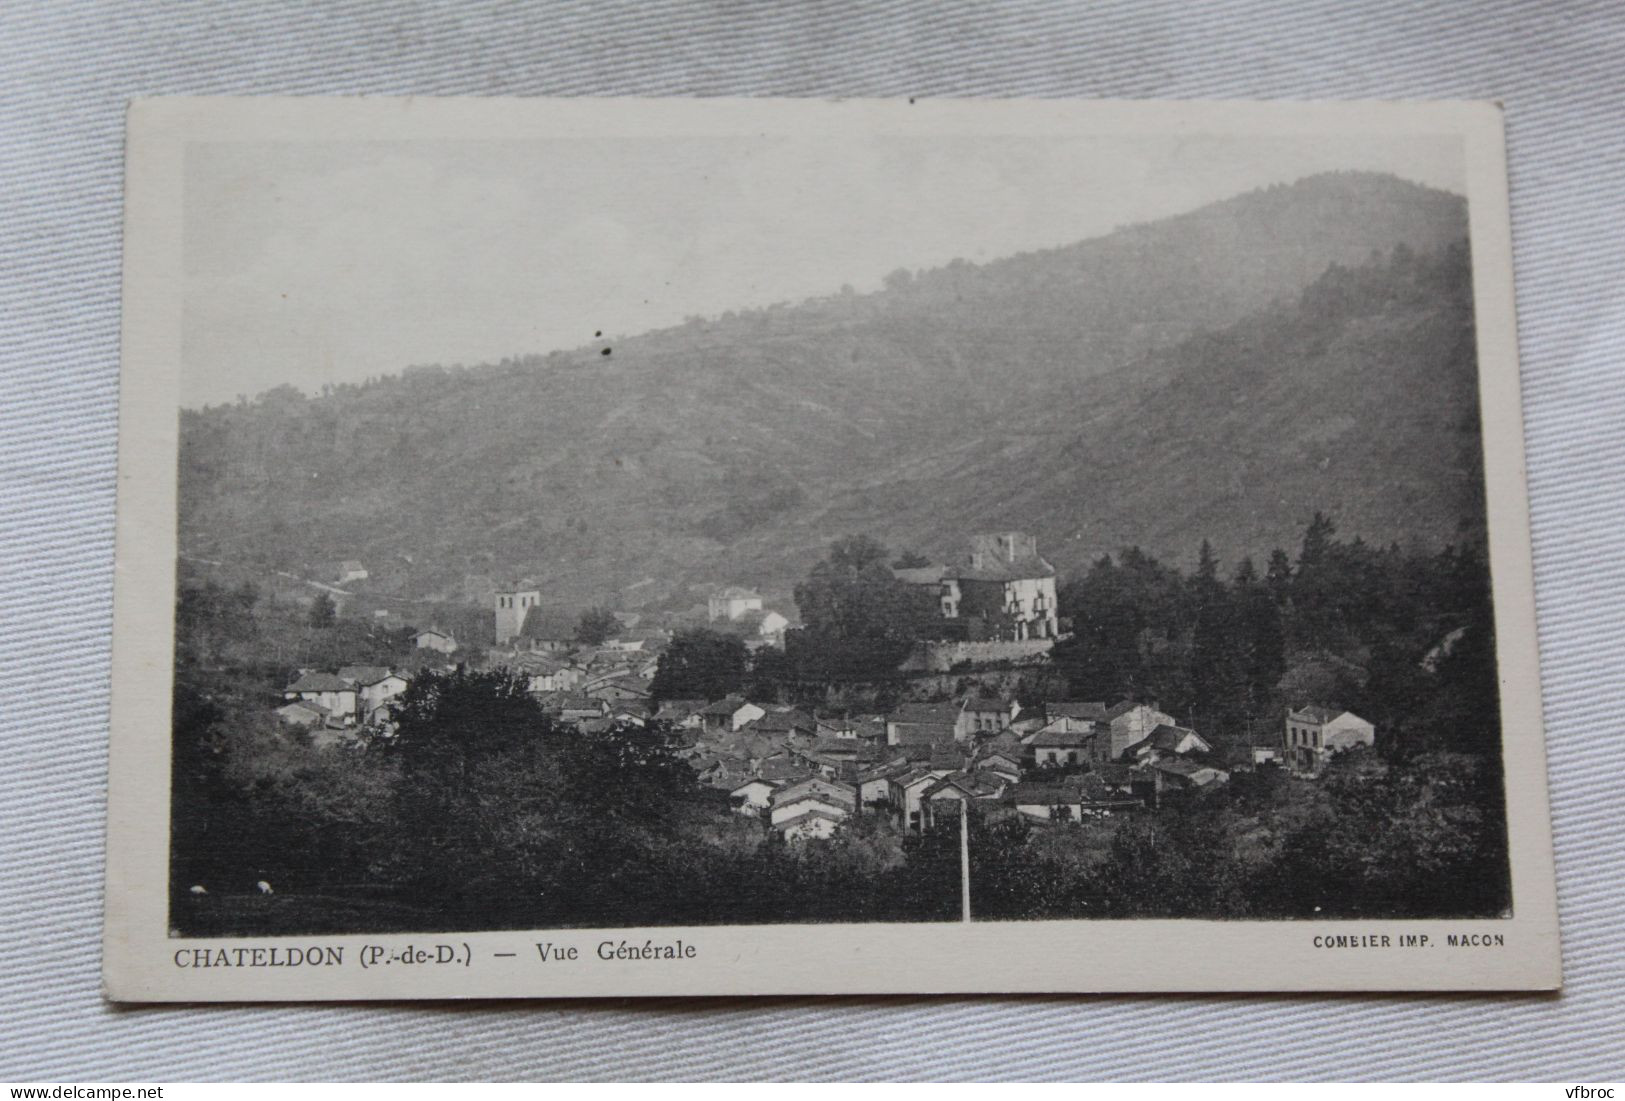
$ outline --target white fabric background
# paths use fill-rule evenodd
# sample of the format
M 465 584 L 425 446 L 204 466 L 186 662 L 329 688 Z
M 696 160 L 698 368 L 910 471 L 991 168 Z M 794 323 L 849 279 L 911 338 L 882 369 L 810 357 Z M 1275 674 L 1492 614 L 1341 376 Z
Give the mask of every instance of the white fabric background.
M 0 6 L 0 743 L 0 1079 L 41 1081 L 338 1078 L 1475 1078 L 1618 1079 L 1625 1064 L 1625 884 L 1620 877 L 1625 756 L 1625 546 L 1625 399 L 1616 384 L 1625 335 L 1619 275 L 1625 254 L 1625 7 L 1615 3 L 1139 3 L 1079 5 L 1022 0 L 995 7 L 902 0 L 887 4 L 531 4 L 520 10 L 490 3 L 13 3 Z M 118 344 L 122 114 L 127 97 L 163 92 L 1241 97 L 1494 97 L 1506 103 L 1510 135 L 1519 306 L 1548 726 L 1568 987 L 1561 997 L 989 998 L 110 1009 L 98 997 L 98 978 Z

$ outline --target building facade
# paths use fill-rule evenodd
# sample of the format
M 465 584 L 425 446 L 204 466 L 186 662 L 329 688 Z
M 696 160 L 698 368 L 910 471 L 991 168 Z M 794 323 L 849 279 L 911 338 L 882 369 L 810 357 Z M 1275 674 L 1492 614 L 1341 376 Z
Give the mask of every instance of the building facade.
M 1284 760 L 1291 771 L 1311 775 L 1320 772 L 1333 754 L 1358 746 L 1372 746 L 1375 739 L 1374 725 L 1349 711 L 1312 705 L 1296 710 L 1288 709 L 1283 729 L 1282 742 Z
M 942 618 L 954 622 L 966 638 L 1016 641 L 1056 638 L 1060 634 L 1054 568 L 1037 553 L 1036 536 L 1013 531 L 973 535 L 968 559 L 959 565 L 899 568 L 892 571 L 896 579 L 931 590 Z
M 495 636 L 498 645 L 503 645 L 520 635 L 530 610 L 540 605 L 540 591 L 523 581 L 511 587 L 498 588 L 494 594 Z
M 751 612 L 761 612 L 763 608 L 763 598 L 756 592 L 736 586 L 731 586 L 711 595 L 708 606 L 708 616 L 711 621 L 734 621 Z

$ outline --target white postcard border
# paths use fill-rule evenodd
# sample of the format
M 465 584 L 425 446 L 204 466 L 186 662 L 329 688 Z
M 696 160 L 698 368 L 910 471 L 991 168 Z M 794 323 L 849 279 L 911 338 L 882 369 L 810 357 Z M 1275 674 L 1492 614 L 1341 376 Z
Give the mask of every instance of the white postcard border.
M 106 996 L 124 1002 L 744 994 L 1444 990 L 1550 990 L 1561 984 L 1517 355 L 1505 152 L 1500 110 L 1484 103 L 1294 103 L 1003 101 L 619 100 L 177 98 L 137 102 L 131 107 L 126 154 L 126 217 L 104 963 Z M 1462 139 L 1466 154 L 1491 559 L 1501 681 L 1513 917 L 1493 920 L 1309 921 L 1149 920 L 714 926 L 691 928 L 181 939 L 168 936 L 169 733 L 175 573 L 184 152 L 192 141 L 456 139 L 759 133 L 765 131 L 889 134 L 1435 134 Z M 434 962 L 362 965 L 409 948 L 427 951 Z M 576 948 L 576 960 L 540 960 L 540 943 Z M 1492 938 L 1487 946 L 1444 947 L 1447 936 Z

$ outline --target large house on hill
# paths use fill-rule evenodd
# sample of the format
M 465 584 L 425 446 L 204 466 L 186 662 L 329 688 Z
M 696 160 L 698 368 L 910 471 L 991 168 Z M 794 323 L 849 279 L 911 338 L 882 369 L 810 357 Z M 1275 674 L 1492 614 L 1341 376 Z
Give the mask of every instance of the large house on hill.
M 708 602 L 708 617 L 711 622 L 737 620 L 750 612 L 761 612 L 763 608 L 763 598 L 759 593 L 737 586 L 730 586 L 711 595 Z
M 972 537 L 969 559 L 957 565 L 937 565 L 893 569 L 896 579 L 933 590 L 940 615 L 968 638 L 1018 640 L 1056 638 L 1059 631 L 1054 567 L 1038 555 L 1035 536 L 1019 532 L 977 534 Z

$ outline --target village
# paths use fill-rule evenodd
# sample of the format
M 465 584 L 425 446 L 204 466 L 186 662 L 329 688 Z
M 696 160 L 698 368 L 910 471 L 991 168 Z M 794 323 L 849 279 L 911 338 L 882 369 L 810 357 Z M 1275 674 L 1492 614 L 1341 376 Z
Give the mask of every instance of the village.
M 1358 715 L 1311 700 L 1302 700 L 1244 746 L 1220 746 L 1151 700 L 1026 699 L 978 684 L 965 691 L 903 701 L 884 711 L 809 709 L 732 692 L 712 698 L 660 699 L 652 689 L 674 631 L 621 611 L 606 617 L 602 640 L 584 644 L 565 618 L 545 611 L 540 586 L 522 581 L 497 587 L 489 598 L 495 644 L 465 647 L 451 632 L 430 624 L 410 634 L 417 669 L 502 671 L 521 678 L 546 715 L 586 736 L 630 728 L 656 732 L 693 770 L 695 783 L 726 795 L 733 809 L 791 844 L 827 838 L 856 816 L 878 816 L 904 832 L 925 833 L 973 814 L 988 822 L 1013 817 L 1051 828 L 1132 813 L 1213 790 L 1239 771 L 1276 767 L 1313 780 L 1338 752 L 1375 743 L 1375 726 Z M 959 563 L 894 566 L 892 577 L 929 595 L 942 621 L 941 638 L 918 643 L 899 669 L 940 687 L 943 673 L 992 668 L 1042 668 L 1069 626 L 1058 614 L 1055 573 L 1029 534 L 1006 532 L 972 536 L 969 553 Z M 393 709 L 414 676 L 406 667 L 351 665 L 303 671 L 282 691 L 280 722 L 335 750 L 392 736 Z M 707 628 L 742 639 L 750 651 L 782 647 L 795 621 L 748 588 L 733 584 L 713 591 L 706 606 Z M 366 576 L 361 562 L 340 567 L 340 582 Z

